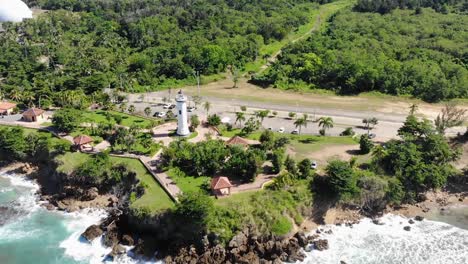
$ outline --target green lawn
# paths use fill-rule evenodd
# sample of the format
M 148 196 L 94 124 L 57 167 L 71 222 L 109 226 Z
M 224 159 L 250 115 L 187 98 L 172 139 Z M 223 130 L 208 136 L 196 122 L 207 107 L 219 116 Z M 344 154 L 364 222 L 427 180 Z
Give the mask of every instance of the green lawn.
M 116 157 L 111 156 L 110 160 L 116 164 L 124 164 L 131 170 L 136 172 L 138 179 L 142 182 L 145 187 L 145 194 L 134 202 L 132 203 L 131 207 L 136 208 L 148 208 L 152 214 L 169 208 L 173 208 L 174 204 L 170 197 L 166 193 L 159 184 L 146 169 L 140 161 L 136 159 Z M 70 152 L 56 158 L 63 164 L 58 167 L 59 172 L 67 173 L 71 172 L 90 158 L 90 155 L 77 152 Z
M 352 145 L 359 144 L 351 137 L 325 136 L 301 135 L 290 135 L 291 141 L 290 145 L 292 150 L 296 153 L 295 158 L 298 159 L 302 159 L 308 156 L 311 152 L 316 152 L 329 146 L 344 145 Z
M 107 112 L 113 116 L 118 116 L 122 117 L 121 125 L 129 127 L 133 125 L 137 125 L 143 127 L 147 127 L 151 125 L 153 119 L 131 115 L 115 111 L 108 111 L 99 110 L 95 111 L 87 111 L 83 113 L 84 119 L 94 123 L 109 123 L 107 122 L 116 123 L 112 118 L 110 121 L 107 119 Z
M 122 163 L 128 166 L 132 170 L 136 172 L 138 177 L 145 187 L 145 194 L 134 202 L 130 207 L 137 208 L 148 208 L 152 214 L 174 207 L 174 203 L 171 199 L 159 184 L 147 170 L 144 166 L 140 161 L 136 159 L 115 157 L 111 157 L 111 160 L 117 163 Z
M 192 192 L 196 192 L 202 189 L 202 186 L 206 183 L 210 183 L 208 182 L 212 179 L 210 177 L 204 176 L 197 177 L 189 176 L 184 175 L 180 170 L 176 169 L 171 169 L 166 172 L 169 176 L 184 193 Z
M 215 200 L 215 205 L 220 206 L 230 211 L 238 213 L 242 218 L 241 222 L 246 223 L 254 222 L 261 232 L 267 232 L 271 231 L 279 235 L 283 235 L 291 231 L 293 222 L 298 225 L 303 221 L 303 216 L 300 214 L 301 208 L 309 207 L 312 200 L 311 192 L 309 188 L 310 180 L 300 180 L 287 191 L 283 190 L 279 191 L 267 190 L 251 191 L 234 194 L 227 197 Z
M 187 137 L 180 137 L 183 138 L 189 140 L 198 136 L 198 132 L 196 130 L 195 132 L 191 132 L 189 136 Z M 179 137 L 176 133 L 176 130 L 174 130 L 168 134 L 170 135 L 168 136 L 173 137 Z

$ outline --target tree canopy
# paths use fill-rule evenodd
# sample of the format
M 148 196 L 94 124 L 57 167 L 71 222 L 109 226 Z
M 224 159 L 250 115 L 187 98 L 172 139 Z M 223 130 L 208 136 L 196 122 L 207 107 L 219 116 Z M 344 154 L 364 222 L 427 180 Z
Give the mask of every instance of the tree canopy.
M 376 91 L 387 94 L 398 95 L 410 95 L 431 102 L 456 98 L 468 98 L 468 79 L 467 59 L 468 49 L 466 45 L 468 16 L 458 13 L 441 14 L 431 9 L 425 9 L 420 15 L 410 10 L 396 10 L 387 14 L 353 12 L 349 10 L 342 10 L 333 16 L 327 29 L 316 33 L 306 40 L 295 42 L 284 48 L 277 62 L 273 64 L 272 69 L 260 76 L 254 76 L 251 82 L 265 85 L 272 84 L 276 87 L 286 89 L 306 89 L 325 88 L 341 94 L 358 94 L 362 92 Z

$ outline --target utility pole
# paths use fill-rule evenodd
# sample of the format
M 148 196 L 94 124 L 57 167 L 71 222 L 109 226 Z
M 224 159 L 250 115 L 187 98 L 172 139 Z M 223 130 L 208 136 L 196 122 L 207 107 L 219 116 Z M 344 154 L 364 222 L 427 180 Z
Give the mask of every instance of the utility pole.
M 199 98 L 200 96 L 200 73 L 197 69 L 197 71 L 194 71 L 194 76 L 196 77 L 197 81 L 197 90 Z

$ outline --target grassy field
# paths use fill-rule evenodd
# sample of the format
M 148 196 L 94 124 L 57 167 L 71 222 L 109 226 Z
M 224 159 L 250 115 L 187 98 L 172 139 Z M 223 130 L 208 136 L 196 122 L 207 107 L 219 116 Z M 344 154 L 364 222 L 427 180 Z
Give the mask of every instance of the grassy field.
M 174 203 L 154 178 L 146 169 L 140 161 L 136 159 L 116 157 L 110 157 L 111 161 L 117 164 L 125 164 L 127 168 L 137 173 L 138 179 L 142 182 L 145 187 L 145 194 L 130 205 L 135 208 L 145 208 L 149 209 L 151 213 L 155 213 L 173 207 Z M 62 163 L 58 169 L 60 172 L 69 173 L 85 162 L 90 158 L 90 155 L 77 152 L 72 153 L 70 152 L 56 158 Z
M 323 136 L 303 135 L 298 136 L 291 136 L 291 142 L 290 147 L 295 153 L 295 159 L 301 159 L 305 158 L 311 153 L 316 152 L 326 148 L 330 146 L 345 145 L 354 145 L 359 144 L 351 137 L 345 137 Z
M 114 111 L 109 111 L 108 113 L 115 116 L 120 116 L 122 119 L 121 125 L 129 127 L 133 125 L 137 125 L 142 127 L 146 127 L 152 124 L 152 120 L 153 119 L 136 116 Z M 110 121 L 107 118 L 107 111 L 99 110 L 95 111 L 88 111 L 83 113 L 83 115 L 84 119 L 88 122 L 99 123 L 108 123 L 110 122 L 115 123 L 114 119 Z
M 195 177 L 191 176 L 184 175 L 180 170 L 176 169 L 171 169 L 166 172 L 169 176 L 184 193 L 192 192 L 196 192 L 202 189 L 203 185 L 209 182 L 211 178 L 206 176 Z
M 311 193 L 309 189 L 309 180 L 301 180 L 291 187 L 289 191 L 280 191 L 266 190 L 245 192 L 234 194 L 228 197 L 215 200 L 215 205 L 223 207 L 230 211 L 235 211 L 241 216 L 244 222 L 253 222 L 258 226 L 260 230 L 267 231 L 271 231 L 279 235 L 284 235 L 291 231 L 293 225 L 292 221 L 297 225 L 302 224 L 303 218 L 300 212 L 301 208 L 309 206 L 312 201 Z

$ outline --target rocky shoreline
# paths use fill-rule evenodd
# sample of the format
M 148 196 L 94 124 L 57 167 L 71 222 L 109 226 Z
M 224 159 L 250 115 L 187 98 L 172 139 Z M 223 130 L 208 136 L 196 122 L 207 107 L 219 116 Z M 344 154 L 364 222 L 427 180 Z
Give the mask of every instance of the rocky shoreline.
M 253 227 L 247 228 L 238 233 L 225 245 L 220 244 L 208 236 L 201 237 L 198 245 L 182 246 L 169 252 L 159 252 L 149 256 L 164 260 L 167 264 L 198 263 L 260 263 L 269 264 L 287 262 L 303 261 L 305 257 L 304 251 L 328 249 L 328 240 L 319 238 L 321 233 L 328 233 L 332 231 L 321 229 L 319 225 L 346 225 L 351 227 L 365 217 L 358 209 L 333 207 L 327 210 L 320 224 L 308 219 L 299 227 L 299 231 L 290 236 L 285 237 L 258 234 Z M 113 249 L 108 257 L 112 259 L 127 253 L 126 247 L 130 247 L 135 255 L 148 256 L 148 243 L 132 232 L 127 221 L 121 219 L 127 218 L 124 204 L 117 196 L 108 194 L 100 194 L 98 188 L 92 188 L 84 190 L 75 186 L 64 186 L 55 193 L 48 192 L 44 193 L 43 187 L 40 194 L 41 204 L 49 210 L 60 210 L 70 212 L 86 208 L 99 208 L 104 209 L 109 213 L 108 217 L 99 224 L 88 227 L 81 236 L 90 242 L 101 237 L 104 245 Z M 420 202 L 415 204 L 386 209 L 383 213 L 390 213 L 415 219 L 410 219 L 404 229 L 409 232 L 414 221 L 422 220 L 428 213 L 434 210 L 442 210 L 446 207 L 462 204 L 468 207 L 468 191 L 464 190 L 429 192 L 420 197 Z M 16 163 L 3 168 L 2 171 L 8 171 L 28 175 L 32 178 L 39 178 L 39 169 L 29 164 L 21 163 Z M 381 224 L 378 219 L 375 215 L 374 224 Z M 305 235 L 315 229 L 315 235 Z

